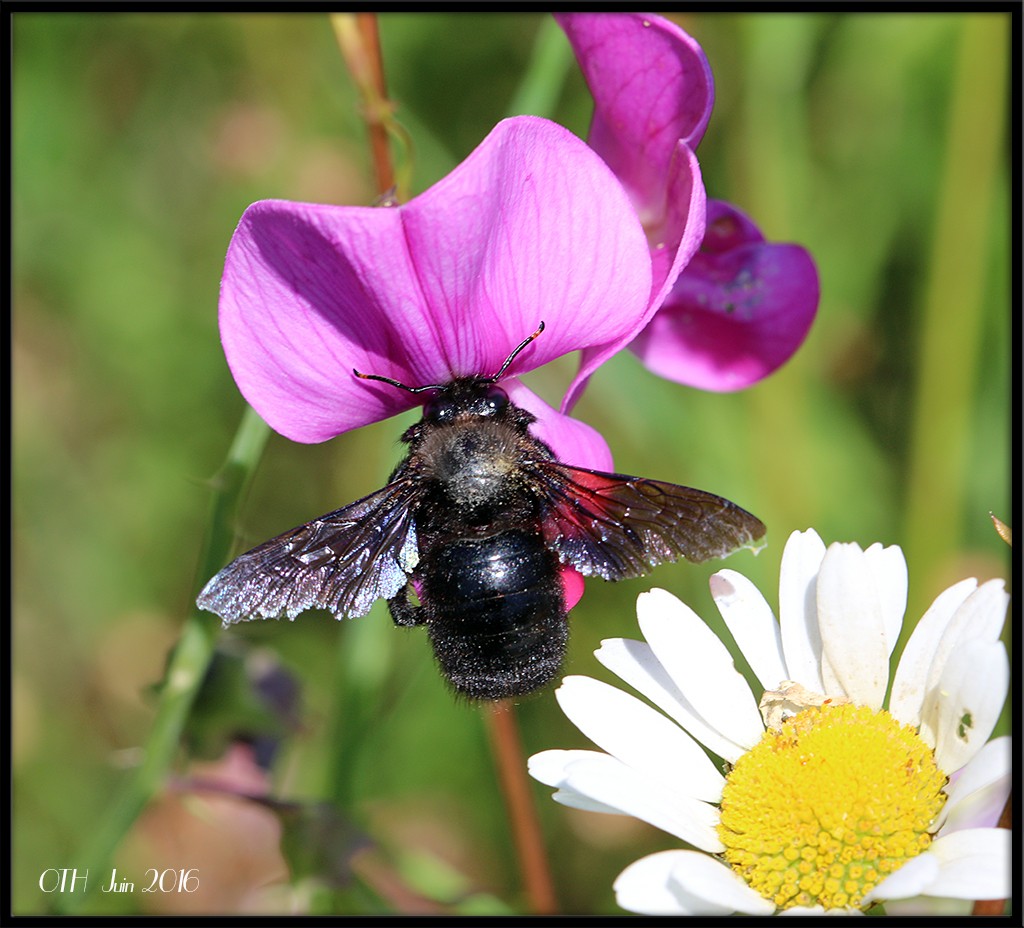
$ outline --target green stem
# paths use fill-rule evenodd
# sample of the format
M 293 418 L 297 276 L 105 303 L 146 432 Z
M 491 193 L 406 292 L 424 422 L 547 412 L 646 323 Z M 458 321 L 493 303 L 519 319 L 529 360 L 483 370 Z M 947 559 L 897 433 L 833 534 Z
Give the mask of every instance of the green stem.
M 540 24 L 531 56 L 519 86 L 506 110 L 506 116 L 529 114 L 548 117 L 553 111 L 561 91 L 566 75 L 575 59 L 568 41 L 553 17 L 545 16 Z
M 802 241 L 799 217 L 811 213 L 813 167 L 805 141 L 809 136 L 806 94 L 800 89 L 806 84 L 816 36 L 813 17 L 772 13 L 740 16 L 742 104 L 726 142 L 736 203 L 762 224 L 769 241 Z M 769 542 L 773 548 L 784 543 L 793 512 L 822 514 L 827 483 L 821 479 L 821 448 L 816 445 L 806 424 L 813 419 L 813 359 L 806 344 L 794 357 L 768 379 L 744 392 L 732 429 L 737 457 L 757 464 L 751 470 L 751 498 L 759 501 L 756 510 L 769 526 Z M 764 449 L 785 449 L 785 453 L 763 453 Z
M 973 394 L 981 359 L 978 351 L 985 319 L 984 306 L 989 270 L 988 261 L 998 176 L 1005 166 L 1006 58 L 1009 45 L 1007 16 L 967 15 L 962 31 L 949 110 L 945 166 L 941 182 L 922 320 L 911 449 L 906 534 L 907 559 L 921 575 L 929 576 L 961 541 Z
M 218 638 L 219 626 L 213 616 L 193 606 L 167 667 L 152 728 L 144 749 L 143 759 L 99 822 L 90 842 L 80 854 L 79 871 L 93 874 L 87 886 L 101 886 L 103 873 L 109 870 L 115 851 L 134 822 L 161 787 L 178 751 L 181 734 L 194 698 L 205 676 Z M 239 502 L 260 460 L 270 428 L 248 406 L 225 462 L 211 482 L 214 493 L 209 529 L 200 561 L 200 578 L 203 583 L 226 561 L 232 543 L 234 518 Z M 88 892 L 61 894 L 54 905 L 58 912 L 70 913 L 78 909 L 88 897 Z

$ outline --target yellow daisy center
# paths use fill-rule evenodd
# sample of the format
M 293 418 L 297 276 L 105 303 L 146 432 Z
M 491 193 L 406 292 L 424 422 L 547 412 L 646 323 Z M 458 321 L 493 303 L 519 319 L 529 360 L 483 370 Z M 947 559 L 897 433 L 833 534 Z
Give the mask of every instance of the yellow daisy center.
M 804 709 L 764 735 L 758 745 L 740 757 L 728 775 L 722 794 L 719 836 L 726 847 L 723 858 L 760 894 L 781 908 L 820 905 L 826 908 L 858 907 L 865 894 L 904 863 L 927 848 L 933 838 L 929 831 L 945 800 L 945 775 L 936 765 L 932 751 L 911 727 L 899 723 L 887 712 L 847 704 Z

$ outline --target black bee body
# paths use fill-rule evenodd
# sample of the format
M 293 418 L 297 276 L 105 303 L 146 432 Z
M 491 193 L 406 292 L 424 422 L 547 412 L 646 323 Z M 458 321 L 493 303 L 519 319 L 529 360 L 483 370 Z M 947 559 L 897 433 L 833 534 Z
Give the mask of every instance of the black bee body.
M 337 618 L 362 616 L 377 599 L 386 599 L 397 626 L 425 626 L 442 672 L 457 692 L 472 698 L 496 699 L 529 693 L 547 684 L 560 670 L 568 634 L 566 601 L 561 576 L 566 568 L 612 580 L 642 576 L 653 566 L 684 557 L 695 562 L 724 556 L 743 546 L 754 546 L 766 531 L 760 520 L 722 497 L 670 483 L 573 467 L 556 460 L 550 448 L 528 432 L 534 416 L 513 404 L 497 382 L 515 357 L 542 330 L 543 326 L 511 354 L 493 377 L 462 377 L 448 383 L 412 388 L 380 376 L 356 374 L 416 393 L 432 390 L 421 420 L 402 435 L 410 450 L 385 487 L 353 503 L 280 535 L 235 558 L 204 587 L 197 605 L 220 615 L 226 624 L 260 618 L 294 617 L 309 608 L 329 609 Z
M 420 558 L 412 581 L 419 586 L 420 606 L 411 606 L 405 591 L 388 602 L 397 625 L 425 625 L 442 671 L 458 691 L 472 697 L 496 698 L 532 691 L 553 678 L 563 660 L 568 634 L 559 560 L 543 538 L 544 499 L 536 493 L 519 464 L 524 459 L 553 460 L 551 449 L 527 433 L 534 416 L 510 403 L 499 388 L 466 379 L 451 383 L 442 403 L 429 404 L 423 421 L 411 427 L 402 438 L 411 445 L 408 458 L 391 477 L 394 482 L 410 475 L 422 484 L 413 517 L 417 527 Z

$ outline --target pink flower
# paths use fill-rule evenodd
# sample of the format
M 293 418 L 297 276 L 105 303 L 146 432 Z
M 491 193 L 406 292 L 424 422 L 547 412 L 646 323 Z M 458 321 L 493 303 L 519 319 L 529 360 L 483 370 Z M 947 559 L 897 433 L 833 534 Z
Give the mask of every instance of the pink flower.
M 644 333 L 630 346 L 651 370 L 666 378 L 707 390 L 734 390 L 753 384 L 783 364 L 804 341 L 816 313 L 819 296 L 818 276 L 810 255 L 798 245 L 767 243 L 755 225 L 735 207 L 719 202 L 706 203 L 694 151 L 703 136 L 713 105 L 713 80 L 707 60 L 698 43 L 675 24 L 652 14 L 555 14 L 573 47 L 595 103 L 588 143 L 605 159 L 625 187 L 647 233 L 653 264 L 652 300 L 659 309 Z M 583 353 L 588 372 L 594 369 L 588 350 Z
M 609 469 L 611 454 L 598 432 L 548 406 L 514 378 L 568 352 L 583 349 L 590 356 L 574 383 L 637 336 L 652 316 L 652 263 L 643 228 L 618 179 L 587 145 L 556 124 L 530 116 L 502 121 L 454 172 L 414 199 L 397 207 L 329 206 L 270 200 L 254 203 L 244 213 L 228 249 L 220 296 L 220 330 L 227 361 L 243 396 L 276 431 L 298 442 L 319 442 L 418 405 L 420 398 L 386 384 L 357 378 L 352 369 L 417 386 L 447 382 L 458 376 L 493 375 L 513 349 L 544 320 L 546 330 L 513 361 L 503 385 L 514 401 L 539 417 L 532 430 L 566 463 Z
M 752 385 L 784 364 L 802 343 L 816 314 L 819 292 L 816 268 L 807 250 L 796 244 L 768 243 L 750 219 L 737 208 L 723 201 L 709 200 L 707 207 L 707 225 L 701 248 L 677 279 L 674 286 L 646 328 L 629 346 L 652 372 L 669 379 L 710 391 L 736 390 Z

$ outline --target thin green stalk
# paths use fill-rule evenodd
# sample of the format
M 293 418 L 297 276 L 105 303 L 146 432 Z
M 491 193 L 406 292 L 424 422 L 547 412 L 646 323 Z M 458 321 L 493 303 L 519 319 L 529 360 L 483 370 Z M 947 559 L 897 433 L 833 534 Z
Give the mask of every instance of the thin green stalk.
M 729 142 L 736 202 L 761 222 L 770 241 L 800 241 L 798 217 L 804 215 L 811 197 L 809 184 L 814 172 L 807 146 L 807 95 L 800 90 L 806 83 L 816 37 L 816 19 L 802 15 L 772 14 L 740 16 L 743 106 Z M 783 542 L 790 528 L 786 522 L 794 511 L 822 513 L 824 486 L 816 466 L 821 459 L 805 424 L 811 420 L 810 359 L 805 346 L 763 385 L 747 390 L 742 410 L 748 420 L 732 422 L 739 457 L 758 464 L 750 469 L 754 482 L 753 499 L 771 500 L 778 520 L 773 522 L 768 512 L 761 515 L 769 520 L 769 540 L 773 546 Z M 794 501 L 791 488 L 800 487 L 801 501 Z M 784 448 L 785 455 L 773 451 Z
M 93 875 L 86 886 L 101 886 L 101 874 L 108 872 L 116 849 L 134 822 L 165 781 L 179 748 L 181 734 L 193 701 L 210 663 L 219 633 L 219 624 L 214 617 L 193 607 L 169 661 L 160 694 L 154 722 L 145 746 L 142 763 L 132 773 L 98 824 L 90 842 L 80 853 L 76 867 Z M 203 583 L 226 561 L 232 543 L 234 519 L 238 505 L 260 460 L 270 428 L 248 406 L 225 462 L 211 482 L 214 493 L 209 527 L 200 564 L 199 580 Z M 78 910 L 88 897 L 88 892 L 59 894 L 55 901 L 55 910 L 65 914 Z
M 961 538 L 973 399 L 981 359 L 978 350 L 985 319 L 984 306 L 989 268 L 987 261 L 999 174 L 1005 164 L 1004 133 L 1009 17 L 1001 14 L 966 15 L 957 57 L 947 128 L 946 158 L 940 189 L 922 318 L 912 434 L 906 528 L 908 560 L 927 576 L 956 548 Z
M 521 81 L 506 110 L 508 116 L 527 114 L 549 117 L 553 111 L 560 95 L 565 78 L 575 59 L 569 42 L 553 17 L 545 16 L 540 24 L 530 58 Z

